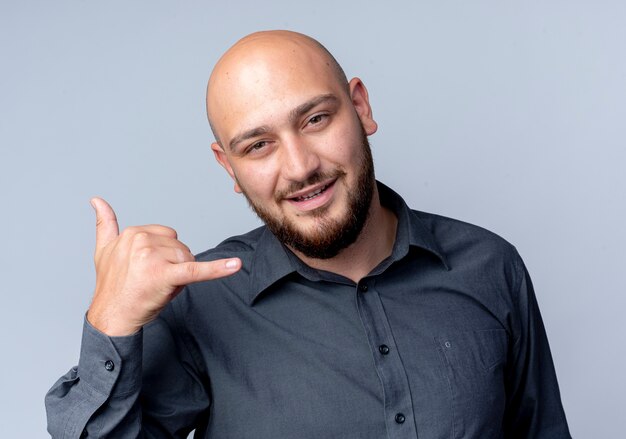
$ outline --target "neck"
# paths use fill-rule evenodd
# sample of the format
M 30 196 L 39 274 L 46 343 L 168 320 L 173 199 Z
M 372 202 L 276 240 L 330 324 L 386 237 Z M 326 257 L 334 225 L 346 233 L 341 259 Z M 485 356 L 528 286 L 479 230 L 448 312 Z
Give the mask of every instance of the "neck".
M 308 257 L 299 252 L 292 249 L 297 256 L 310 267 L 335 273 L 346 277 L 357 283 L 382 261 L 391 254 L 395 240 L 397 225 L 397 218 L 391 211 L 381 205 L 377 187 L 373 195 L 368 218 L 356 241 L 348 247 L 342 250 L 337 256 L 327 259 L 318 259 Z

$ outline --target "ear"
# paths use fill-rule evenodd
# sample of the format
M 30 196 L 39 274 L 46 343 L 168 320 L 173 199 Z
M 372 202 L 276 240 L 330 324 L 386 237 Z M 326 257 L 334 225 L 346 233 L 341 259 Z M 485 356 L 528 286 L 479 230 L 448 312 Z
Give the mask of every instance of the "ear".
M 234 187 L 235 192 L 241 193 L 242 191 L 237 181 L 237 179 L 230 163 L 228 157 L 226 153 L 223 149 L 217 142 L 213 142 L 211 145 L 216 161 L 223 167 L 233 180 L 235 184 Z
M 349 83 L 350 96 L 354 107 L 364 129 L 367 135 L 374 134 L 377 130 L 377 123 L 374 121 L 371 106 L 370 106 L 368 93 L 366 87 L 360 79 L 355 77 Z

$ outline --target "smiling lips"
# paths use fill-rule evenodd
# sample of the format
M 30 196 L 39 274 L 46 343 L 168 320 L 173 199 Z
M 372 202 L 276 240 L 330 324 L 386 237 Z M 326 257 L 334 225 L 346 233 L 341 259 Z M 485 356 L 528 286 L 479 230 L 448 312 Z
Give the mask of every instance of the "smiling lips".
M 332 189 L 336 180 L 334 179 L 314 189 L 286 199 L 301 210 L 308 211 L 320 207 L 328 202 L 331 198 L 333 192 Z
M 327 184 L 309 194 L 307 194 L 302 196 L 291 198 L 295 201 L 299 202 L 309 200 L 315 197 L 324 191 L 328 188 L 330 184 Z

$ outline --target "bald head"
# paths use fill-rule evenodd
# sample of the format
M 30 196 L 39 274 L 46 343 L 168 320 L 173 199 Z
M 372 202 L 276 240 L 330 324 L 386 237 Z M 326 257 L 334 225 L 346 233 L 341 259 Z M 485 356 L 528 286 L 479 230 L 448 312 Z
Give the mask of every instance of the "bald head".
M 333 82 L 343 93 L 349 93 L 347 79 L 341 67 L 327 49 L 316 40 L 303 34 L 289 31 L 264 31 L 251 34 L 243 38 L 233 45 L 218 61 L 210 77 L 207 89 L 207 112 L 212 131 L 219 144 L 223 137 L 222 128 L 223 122 L 248 111 L 257 111 L 263 100 L 280 98 L 276 91 L 300 86 L 307 87 L 307 79 L 316 79 L 322 82 Z

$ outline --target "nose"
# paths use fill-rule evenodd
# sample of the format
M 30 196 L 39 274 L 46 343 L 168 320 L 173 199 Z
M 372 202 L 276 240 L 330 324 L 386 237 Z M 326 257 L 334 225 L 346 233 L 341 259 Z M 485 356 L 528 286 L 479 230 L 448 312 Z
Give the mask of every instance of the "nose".
M 283 177 L 288 180 L 292 181 L 301 182 L 305 181 L 314 174 L 319 171 L 320 165 L 320 159 L 315 149 L 299 136 L 294 136 L 283 140 L 282 171 Z

